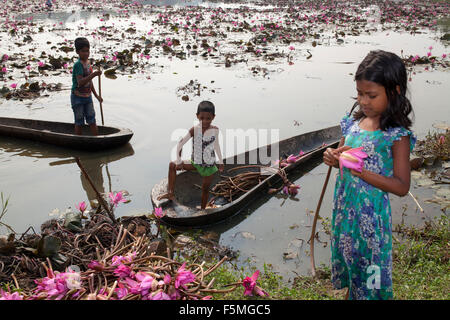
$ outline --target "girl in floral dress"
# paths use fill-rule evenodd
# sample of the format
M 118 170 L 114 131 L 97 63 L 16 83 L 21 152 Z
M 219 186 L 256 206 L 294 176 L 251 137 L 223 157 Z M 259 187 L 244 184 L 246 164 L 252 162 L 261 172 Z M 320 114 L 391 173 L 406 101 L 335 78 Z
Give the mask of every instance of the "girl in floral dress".
M 344 168 L 342 178 L 338 175 L 335 188 L 332 221 L 332 237 L 331 241 L 332 257 L 332 282 L 336 289 L 348 288 L 347 299 L 392 299 L 392 227 L 391 210 L 388 193 L 404 196 L 408 193 L 410 186 L 410 168 L 409 157 L 416 140 L 410 129 L 412 123 L 408 116 L 413 109 L 406 95 L 407 87 L 407 73 L 403 61 L 393 53 L 378 50 L 370 52 L 360 64 L 355 76 L 357 91 L 357 101 L 350 112 L 341 120 L 342 136 L 338 149 L 328 148 L 324 154 L 324 161 L 327 165 L 338 167 L 340 154 L 348 149 L 361 147 L 368 156 L 364 161 L 362 172 Z M 352 110 L 359 107 L 353 115 Z

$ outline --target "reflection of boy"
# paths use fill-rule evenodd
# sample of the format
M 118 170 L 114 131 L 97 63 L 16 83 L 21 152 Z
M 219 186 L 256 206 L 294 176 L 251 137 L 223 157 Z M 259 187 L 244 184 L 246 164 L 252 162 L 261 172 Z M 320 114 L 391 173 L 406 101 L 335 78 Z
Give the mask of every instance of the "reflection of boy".
M 89 161 L 85 161 L 86 166 L 86 171 L 89 176 L 96 187 L 98 192 L 101 194 L 105 193 L 103 176 L 102 171 L 102 165 L 99 163 L 90 163 Z M 88 199 L 92 205 L 94 200 L 97 200 L 97 195 L 96 193 L 85 176 L 81 172 L 80 177 L 82 186 L 86 193 Z

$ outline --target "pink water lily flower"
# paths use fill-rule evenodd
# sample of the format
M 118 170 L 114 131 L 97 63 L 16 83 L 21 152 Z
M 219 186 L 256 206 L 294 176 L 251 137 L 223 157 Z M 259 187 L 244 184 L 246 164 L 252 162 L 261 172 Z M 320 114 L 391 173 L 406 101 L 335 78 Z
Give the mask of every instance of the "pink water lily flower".
M 53 272 L 50 268 L 47 272 L 47 277 L 41 279 L 35 280 L 37 287 L 34 291 L 35 295 L 34 298 L 44 298 L 49 299 L 60 300 L 72 289 L 81 289 L 81 278 L 80 274 L 69 269 L 69 272 L 61 273 L 57 271 Z
M 299 185 L 291 184 L 289 187 L 289 194 L 294 195 L 296 195 L 298 193 L 298 189 L 301 187 Z
M 127 201 L 123 196 L 122 192 L 118 192 L 115 194 L 114 195 L 111 191 L 109 194 L 110 199 L 114 206 L 117 206 L 121 201 L 122 203 Z
M 191 272 L 190 271 L 185 269 L 185 267 L 186 263 L 183 263 L 181 267 L 177 270 L 177 273 L 175 281 L 175 288 L 184 287 L 182 288 L 187 289 L 185 285 L 186 284 L 191 282 L 195 280 L 196 276 Z
M 116 290 L 115 288 L 115 292 L 116 294 L 118 299 L 122 299 L 124 297 L 128 295 L 128 290 L 126 286 L 123 283 L 119 282 L 118 283 Z
M 150 291 L 154 291 L 156 290 L 158 285 L 158 281 L 156 280 L 148 274 L 144 272 L 138 272 L 136 275 L 136 279 L 139 283 L 139 291 L 142 296 L 147 296 Z
M 2 73 L 7 73 L 7 68 L 5 67 L 2 68 Z
M 22 296 L 17 292 L 11 293 L 7 291 L 2 291 L 4 290 L 0 289 L 0 300 L 23 300 L 23 296 Z
M 172 298 L 167 294 L 163 291 L 161 290 L 154 294 L 149 298 L 152 300 L 172 300 Z
M 136 256 L 138 254 L 135 252 L 128 254 L 125 256 L 113 256 L 112 261 L 112 266 L 118 265 L 122 263 L 131 263 Z
M 131 272 L 131 268 L 122 264 L 121 264 L 114 270 L 114 274 L 119 277 L 122 278 L 124 278 L 130 276 Z
M 289 186 L 285 185 L 283 188 L 283 193 L 287 195 L 293 195 L 291 196 L 298 194 L 298 190 L 300 187 L 299 185 L 291 184 Z
M 165 216 L 165 212 L 164 214 L 162 208 L 158 207 L 157 209 L 156 207 L 154 213 L 157 218 L 161 218 Z
M 17 85 L 18 84 L 14 83 L 10 85 L 11 88 L 16 89 Z
M 86 211 L 87 206 L 84 200 L 83 202 L 81 202 L 75 205 L 76 209 L 80 210 L 81 213 L 84 213 L 85 209 Z
M 259 270 L 256 270 L 254 274 L 250 277 L 246 277 L 243 281 L 242 283 L 245 289 L 244 291 L 244 295 L 248 296 L 252 296 L 254 294 L 264 297 L 265 296 L 269 296 L 269 294 L 261 288 L 259 286 L 255 285 L 259 275 Z
M 363 147 L 358 147 L 360 148 L 353 148 L 346 151 L 342 152 L 339 158 L 339 164 L 340 168 L 341 178 L 343 177 L 343 167 L 344 167 L 360 172 L 362 172 L 363 164 L 363 159 L 367 158 L 368 156 L 363 150 L 362 152 Z
M 297 161 L 297 157 L 291 154 L 291 155 L 288 156 L 286 160 L 287 160 L 288 163 L 293 163 Z
M 244 287 L 245 288 L 244 293 L 245 296 L 251 296 L 256 285 L 256 282 L 258 278 L 259 274 L 259 270 L 256 270 L 252 276 L 251 277 L 247 277 L 244 279 L 242 284 Z

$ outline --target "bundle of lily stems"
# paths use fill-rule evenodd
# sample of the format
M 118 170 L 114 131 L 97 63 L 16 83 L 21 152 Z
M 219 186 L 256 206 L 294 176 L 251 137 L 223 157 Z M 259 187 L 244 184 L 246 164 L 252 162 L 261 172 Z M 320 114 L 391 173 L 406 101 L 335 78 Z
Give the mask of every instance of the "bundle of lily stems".
M 14 274 L 11 275 L 16 289 L 16 293 L 0 292 L 3 298 L 15 295 L 23 300 L 39 300 L 43 299 L 56 300 L 170 300 L 175 299 L 192 300 L 212 298 L 207 294 L 216 293 L 225 293 L 235 290 L 242 282 L 236 283 L 226 286 L 230 288 L 220 290 L 212 288 L 216 278 L 206 280 L 209 275 L 228 259 L 226 256 L 212 266 L 206 267 L 205 262 L 186 264 L 172 259 L 168 249 L 167 256 L 157 255 L 150 251 L 150 238 L 145 235 L 134 237 L 121 225 L 115 241 L 110 248 L 100 253 L 99 247 L 96 248 L 97 259 L 91 261 L 85 271 L 76 272 L 68 268 L 63 272 L 55 271 L 49 258 L 40 263 L 46 272 L 46 277 L 34 281 L 37 286 L 33 289 L 29 286 L 21 288 Z M 124 241 L 131 236 L 132 241 Z
M 259 184 L 264 180 L 269 177 L 269 175 L 261 173 L 261 170 L 256 171 L 249 171 L 234 175 L 235 176 L 229 176 L 221 175 L 222 180 L 217 183 L 210 191 L 213 196 L 209 203 L 213 203 L 218 197 L 224 197 L 227 201 L 231 202 L 250 190 Z M 279 175 L 283 181 L 283 185 L 277 189 L 270 189 L 268 193 L 272 193 L 280 191 L 285 186 L 293 185 L 287 178 L 284 168 L 275 168 L 267 166 L 257 165 L 248 165 L 233 168 L 228 170 L 227 172 L 249 168 L 259 168 L 267 171 L 273 174 L 275 173 Z

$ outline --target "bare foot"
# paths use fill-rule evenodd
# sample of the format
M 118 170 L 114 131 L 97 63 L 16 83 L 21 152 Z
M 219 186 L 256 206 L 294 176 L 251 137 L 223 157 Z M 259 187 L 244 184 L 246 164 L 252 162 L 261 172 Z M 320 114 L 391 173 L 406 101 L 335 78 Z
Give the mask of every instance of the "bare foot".
M 172 193 L 166 193 L 157 197 L 157 200 L 167 199 L 170 200 L 174 200 L 175 198 L 174 199 L 174 194 Z
M 210 205 L 208 204 L 205 209 L 208 209 L 217 208 L 217 206 L 213 204 Z M 196 209 L 200 210 L 204 210 L 200 207 L 202 206 L 196 206 Z

